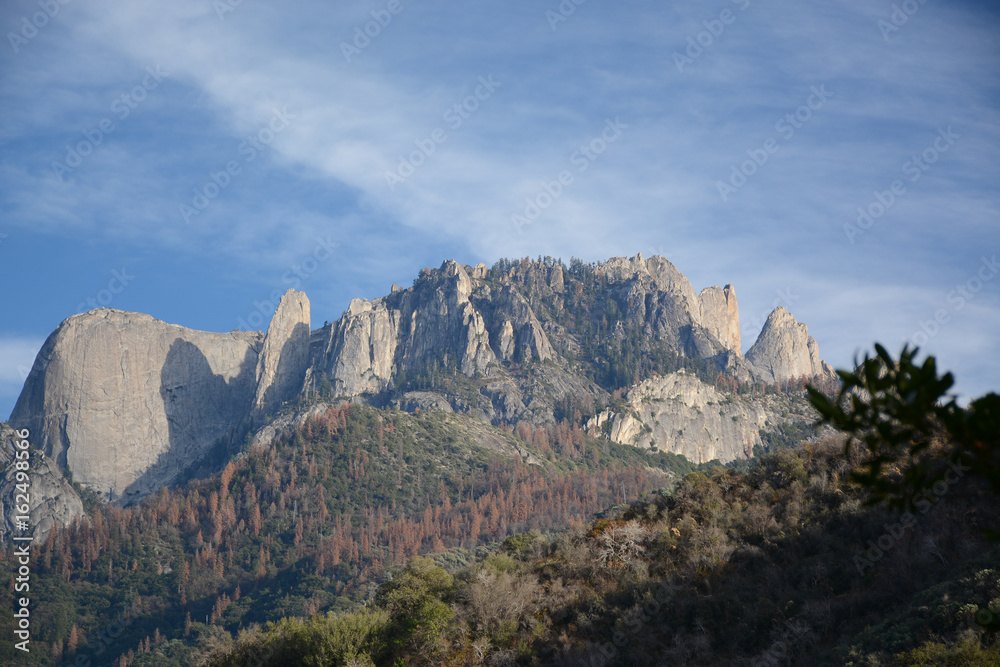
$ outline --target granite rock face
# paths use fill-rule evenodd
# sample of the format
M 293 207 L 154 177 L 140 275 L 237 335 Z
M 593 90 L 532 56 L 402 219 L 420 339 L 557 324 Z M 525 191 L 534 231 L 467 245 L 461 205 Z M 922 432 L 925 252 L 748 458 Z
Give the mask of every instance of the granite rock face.
M 773 383 L 802 378 L 823 377 L 834 377 L 835 373 L 832 367 L 821 359 L 817 342 L 808 332 L 807 326 L 798 322 L 787 310 L 779 305 L 768 317 L 757 340 L 747 353 L 746 358 L 753 366 L 758 377 L 764 382 Z
M 626 396 L 627 409 L 619 412 L 605 411 L 590 420 L 586 428 L 594 436 L 604 433 L 613 441 L 643 448 L 655 447 L 659 450 L 683 455 L 693 462 L 702 463 L 717 459 L 723 463 L 738 459 L 749 458 L 755 445 L 762 445 L 760 433 L 767 423 L 769 415 L 760 404 L 723 393 L 683 370 L 666 376 L 645 380 L 630 390 Z
M 469 276 L 485 276 L 485 266 L 470 270 L 455 262 L 447 261 L 437 271 L 424 274 L 414 287 L 372 301 L 354 299 L 342 318 L 328 328 L 314 345 L 312 376 L 330 378 L 335 396 L 347 398 L 368 394 L 376 394 L 390 387 L 399 372 L 420 372 L 432 364 L 454 368 L 469 377 L 493 375 L 499 371 L 502 362 L 514 359 L 543 361 L 555 356 L 542 326 L 522 296 L 511 289 L 479 289 L 483 279 Z
M 714 360 L 717 356 L 740 351 L 721 339 L 719 335 L 729 330 L 729 324 L 721 314 L 719 304 L 709 296 L 704 303 L 685 276 L 673 264 L 658 255 L 645 260 L 639 253 L 631 258 L 613 258 L 597 265 L 597 269 L 613 284 L 625 307 L 624 324 L 643 328 L 647 336 L 654 338 L 688 357 Z M 731 308 L 738 328 L 738 308 L 733 295 L 730 304 L 724 304 L 727 311 Z M 709 313 L 707 321 L 703 314 L 707 309 Z
M 773 312 L 745 358 L 740 352 L 739 310 L 732 284 L 696 292 L 686 277 L 665 258 L 635 256 L 584 266 L 529 260 L 471 267 L 452 261 L 422 272 L 412 286 L 373 300 L 354 299 L 340 319 L 310 333 L 310 303 L 304 293 L 288 290 L 265 332 L 202 333 L 147 316 L 104 308 L 66 319 L 44 344 L 10 419 L 13 426 L 27 429 L 53 472 L 70 471 L 76 481 L 120 502 L 132 502 L 203 469 L 209 456 L 230 451 L 250 432 L 264 433 L 287 417 L 286 402 L 320 393 L 329 400 L 367 401 L 380 406 L 465 412 L 492 424 L 550 423 L 589 406 L 610 404 L 612 391 L 626 392 L 630 410 L 600 413 L 589 427 L 619 442 L 681 453 L 696 461 L 745 457 L 760 441 L 761 428 L 775 417 L 760 406 L 707 385 L 717 373 L 742 382 L 781 382 L 802 377 L 833 376 L 807 329 L 781 307 Z M 633 385 L 628 373 L 652 355 L 661 375 Z M 75 515 L 72 499 L 52 511 L 53 523 Z M 616 355 L 630 364 L 624 374 L 602 375 Z M 681 366 L 698 369 L 704 382 L 691 373 L 668 372 Z M 64 492 L 52 486 L 52 498 Z
M 451 408 L 461 411 L 466 407 L 492 422 L 509 421 L 543 413 L 551 415 L 553 402 L 526 376 L 511 377 L 507 369 L 537 362 L 553 362 L 544 373 L 559 378 L 550 388 L 603 401 L 603 391 L 576 377 L 563 355 L 581 353 L 580 340 L 550 317 L 539 317 L 531 299 L 541 299 L 557 310 L 565 303 L 568 277 L 562 266 L 521 260 L 499 275 L 483 266 L 467 267 L 448 260 L 437 270 L 424 270 L 412 288 L 393 290 L 389 295 L 372 301 L 355 299 L 339 321 L 313 334 L 313 357 L 309 375 L 314 387 L 325 378 L 331 382 L 333 397 L 360 401 L 397 390 L 397 379 L 423 373 L 429 366 L 454 368 L 471 378 L 479 375 L 488 379 L 481 392 L 491 403 L 472 405 L 453 399 Z M 733 285 L 707 287 L 698 295 L 686 277 L 665 258 L 617 257 L 594 265 L 594 272 L 612 294 L 620 318 L 610 336 L 619 342 L 637 331 L 643 339 L 683 357 L 708 360 L 720 371 L 742 382 L 774 382 L 801 375 L 828 374 L 830 368 L 820 361 L 816 345 L 804 338 L 802 344 L 810 359 L 806 373 L 798 354 L 798 343 L 777 343 L 781 349 L 761 353 L 776 330 L 764 328 L 764 342 L 754 348 L 756 365 L 742 355 L 739 310 Z M 787 331 L 775 340 L 799 340 L 798 324 L 778 327 Z
M 251 410 L 264 410 L 296 396 L 302 385 L 302 358 L 308 356 L 308 303 L 304 294 L 288 292 L 279 307 L 276 320 L 266 336 L 258 332 L 216 333 L 197 331 L 160 321 L 146 315 L 104 308 L 68 318 L 51 334 L 39 353 L 9 421 L 17 428 L 29 428 L 39 449 L 85 487 L 127 503 L 178 480 L 216 446 L 230 444 L 245 434 Z

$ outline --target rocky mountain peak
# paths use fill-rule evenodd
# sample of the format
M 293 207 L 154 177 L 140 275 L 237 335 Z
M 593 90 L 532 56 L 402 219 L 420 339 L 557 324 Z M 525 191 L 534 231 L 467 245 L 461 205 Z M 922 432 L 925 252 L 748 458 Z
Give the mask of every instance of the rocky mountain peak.
M 235 331 L 220 333 L 198 331 L 160 321 L 148 315 L 103 308 L 67 318 L 43 344 L 9 421 L 15 428 L 29 428 L 35 446 L 62 468 L 73 472 L 74 481 L 116 499 L 136 499 L 181 478 L 220 442 L 236 442 L 247 429 L 251 410 L 266 411 L 295 396 L 302 387 L 302 358 L 308 359 L 308 301 L 302 293 L 289 293 L 283 301 L 267 333 Z
M 807 326 L 798 322 L 784 307 L 778 306 L 769 315 L 757 340 L 747 353 L 745 358 L 756 368 L 763 381 L 774 383 L 800 378 L 831 377 L 835 375 L 832 367 L 820 358 L 818 344 L 815 339 L 809 335 Z

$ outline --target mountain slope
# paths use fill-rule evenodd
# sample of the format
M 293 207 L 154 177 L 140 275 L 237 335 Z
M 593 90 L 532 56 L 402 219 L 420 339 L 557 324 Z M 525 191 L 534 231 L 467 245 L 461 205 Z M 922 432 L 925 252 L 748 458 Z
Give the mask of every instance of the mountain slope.
M 91 497 L 89 511 L 65 528 L 57 525 L 31 546 L 32 598 L 41 602 L 32 609 L 32 664 L 51 664 L 65 658 L 106 665 L 131 652 L 134 662 L 147 646 L 170 641 L 185 655 L 167 664 L 192 664 L 192 650 L 221 631 L 234 632 L 246 624 L 346 608 L 366 598 L 389 569 L 419 554 L 449 550 L 461 562 L 486 544 L 526 530 L 551 531 L 588 520 L 594 512 L 668 484 L 695 468 L 682 458 L 663 453 L 651 456 L 634 448 L 595 440 L 567 424 L 512 434 L 468 415 L 424 410 L 412 413 L 347 403 L 332 405 L 320 402 L 303 411 L 311 416 L 283 427 L 226 464 L 221 471 L 174 489 L 165 488 L 126 508 Z M 17 559 L 0 559 L 0 570 L 12 575 Z M 5 587 L 6 603 L 13 607 L 13 588 Z M 112 623 L 121 624 L 112 636 L 101 633 Z M 1 624 L 10 637 L 12 616 Z M 71 635 L 77 637 L 75 651 L 69 648 Z M 0 652 L 0 663 L 15 655 Z
M 1000 658 L 996 624 L 1000 585 L 1000 553 L 981 531 L 995 513 L 987 486 L 969 479 L 908 521 L 882 507 L 865 507 L 866 493 L 849 479 L 850 462 L 843 457 L 841 440 L 832 438 L 811 448 L 766 455 L 743 474 L 720 468 L 687 476 L 670 494 L 655 494 L 587 525 L 556 535 L 521 534 L 463 567 L 415 558 L 364 605 L 340 616 L 285 620 L 263 629 L 254 628 L 209 655 L 210 666 L 240 665 L 255 657 L 264 666 L 299 663 L 321 654 L 342 656 L 331 664 L 677 665 L 714 667 L 772 665 L 916 667 L 926 665 L 995 666 Z

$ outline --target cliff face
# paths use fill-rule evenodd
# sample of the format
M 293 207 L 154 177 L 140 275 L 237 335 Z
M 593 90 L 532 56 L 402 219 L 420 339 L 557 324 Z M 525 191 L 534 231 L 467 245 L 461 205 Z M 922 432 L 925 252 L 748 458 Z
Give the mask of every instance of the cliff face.
M 411 289 L 399 291 L 373 301 L 354 299 L 344 316 L 325 331 L 314 351 L 312 375 L 317 378 L 326 376 L 331 380 L 335 396 L 348 397 L 378 393 L 390 387 L 396 373 L 424 369 L 430 362 L 453 367 L 468 377 L 495 375 L 506 361 L 544 361 L 553 357 L 554 353 L 543 329 L 523 296 L 508 288 L 494 289 L 471 277 L 468 270 L 455 262 L 445 262 L 433 276 L 427 275 Z
M 264 338 L 256 369 L 256 390 L 253 402 L 252 416 L 255 421 L 278 409 L 282 402 L 298 395 L 302 390 L 310 360 L 310 302 L 303 292 L 289 290 L 281 299 Z
M 741 348 L 741 338 L 738 306 L 735 295 L 735 290 L 731 284 L 727 284 L 723 289 L 716 286 L 705 288 L 699 296 L 701 308 L 701 317 L 702 325 L 720 341 L 728 349 L 740 354 Z
M 762 445 L 760 433 L 768 421 L 768 413 L 759 403 L 725 394 L 688 373 L 681 371 L 663 377 L 647 379 L 626 394 L 627 409 L 619 412 L 604 411 L 588 423 L 588 431 L 595 436 L 603 432 L 613 441 L 645 448 L 651 447 L 683 455 L 695 463 L 702 463 L 716 459 L 724 463 L 735 459 L 749 458 L 755 445 Z
M 723 316 L 715 311 L 715 304 L 711 304 L 709 322 L 703 320 L 703 303 L 686 277 L 666 259 L 656 256 L 644 260 L 640 254 L 630 258 L 613 258 L 597 265 L 596 270 L 610 281 L 624 308 L 624 322 L 629 326 L 642 328 L 647 335 L 657 338 L 686 356 L 703 359 L 711 359 L 732 349 L 716 335 L 716 331 L 728 330 L 728 325 L 723 323 Z M 732 303 L 738 329 L 738 311 L 734 297 Z
M 287 294 L 276 314 L 277 325 L 265 336 L 258 332 L 211 333 L 191 330 L 138 314 L 104 308 L 67 318 L 44 343 L 9 421 L 16 428 L 29 428 L 37 447 L 84 486 L 126 501 L 141 497 L 178 478 L 190 467 L 203 458 L 218 441 L 228 442 L 242 435 L 251 409 L 262 410 L 296 395 L 302 384 L 302 358 L 308 356 L 308 320 L 302 329 L 303 295 L 291 296 L 297 307 L 297 319 L 287 314 L 291 308 Z M 306 300 L 304 314 L 308 319 L 308 305 Z

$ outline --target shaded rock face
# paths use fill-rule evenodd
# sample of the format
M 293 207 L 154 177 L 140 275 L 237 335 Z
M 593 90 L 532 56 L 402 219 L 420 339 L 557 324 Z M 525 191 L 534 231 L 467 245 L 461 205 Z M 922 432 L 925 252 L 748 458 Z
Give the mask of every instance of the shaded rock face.
M 729 353 L 739 354 L 739 347 L 731 347 L 728 318 L 730 309 L 736 324 L 736 334 L 738 338 L 738 306 L 730 288 L 730 302 L 716 300 L 710 294 L 703 302 L 688 280 L 673 264 L 658 255 L 645 260 L 640 253 L 631 258 L 613 258 L 596 266 L 614 284 L 620 300 L 625 306 L 625 322 L 630 326 L 641 326 L 649 336 L 657 339 L 688 357 L 710 359 Z M 722 308 L 728 313 L 723 317 Z M 702 314 L 708 311 L 708 319 Z
M 643 381 L 628 392 L 626 398 L 629 410 L 617 413 L 605 411 L 590 420 L 586 428 L 594 436 L 605 432 L 611 440 L 644 448 L 654 446 L 660 450 L 683 455 L 695 463 L 702 463 L 716 459 L 724 463 L 737 459 L 749 458 L 755 445 L 762 445 L 760 433 L 768 421 L 768 415 L 761 405 L 724 394 L 690 374 L 680 371 L 666 376 Z
M 557 308 L 565 301 L 568 279 L 561 265 L 522 261 L 493 276 L 484 265 L 469 268 L 447 260 L 438 270 L 422 272 L 414 286 L 372 301 L 355 299 L 340 321 L 313 334 L 313 362 L 308 374 L 314 388 L 324 376 L 331 381 L 334 397 L 357 400 L 393 391 L 399 374 L 418 371 L 431 362 L 457 369 L 466 375 L 488 378 L 480 393 L 490 404 L 451 400 L 451 409 L 473 411 L 492 422 L 551 418 L 553 405 L 564 393 L 604 401 L 604 392 L 578 376 L 554 346 L 573 355 L 580 352 L 579 340 L 551 319 L 539 318 L 527 297 L 546 299 Z M 710 360 L 718 370 L 744 382 L 777 381 L 767 365 L 757 367 L 741 354 L 739 310 L 733 286 L 710 287 L 697 294 L 685 276 L 665 258 L 636 256 L 629 258 L 614 258 L 594 266 L 595 274 L 606 283 L 622 315 L 611 337 L 620 341 L 631 331 L 682 356 Z M 512 377 L 508 368 L 545 360 L 554 363 L 537 367 L 530 376 Z M 794 354 L 785 361 L 798 370 Z M 539 384 L 548 384 L 550 397 Z M 829 368 L 819 362 L 820 373 Z M 778 379 L 787 376 L 778 368 Z M 779 360 L 785 352 L 774 353 Z
M 340 396 L 353 396 L 381 391 L 391 380 L 397 345 L 401 314 L 397 309 L 390 310 L 383 299 L 370 302 L 360 299 L 354 299 L 345 315 L 327 330 L 325 338 L 319 341 L 319 359 L 314 351 L 314 368 L 332 378 L 335 395 Z
M 21 503 L 16 502 L 17 486 L 15 463 L 15 442 L 22 440 L 17 432 L 7 424 L 0 424 L 0 469 L 4 470 L 0 484 L 0 507 L 4 518 L 0 525 L 0 539 L 5 541 L 13 535 L 33 534 L 37 542 L 44 539 L 53 527 L 69 525 L 73 519 L 85 515 L 81 500 L 53 459 L 45 456 L 35 447 L 33 434 L 29 433 L 27 439 L 32 456 L 30 460 L 30 478 L 28 524 L 30 528 L 26 531 L 19 530 L 15 524 L 17 513 L 14 508 Z
M 482 290 L 476 301 L 480 312 L 484 313 L 495 355 L 504 361 L 545 361 L 556 356 L 542 326 L 525 298 L 509 286 L 504 286 L 498 290 Z
M 764 382 L 775 383 L 799 378 L 824 377 L 834 377 L 835 373 L 832 367 L 820 358 L 818 345 L 815 339 L 809 335 L 807 326 L 798 322 L 787 310 L 779 305 L 769 316 L 757 340 L 747 353 L 746 358 L 754 367 L 756 375 Z
M 196 331 L 157 320 L 149 316 L 104 308 L 67 318 L 42 347 L 9 422 L 15 427 L 29 429 L 38 448 L 84 486 L 128 503 L 180 478 L 219 443 L 227 445 L 245 434 L 251 410 L 264 410 L 295 396 L 302 387 L 303 359 L 308 357 L 308 304 L 304 294 L 288 292 L 278 309 L 277 320 L 266 335 L 256 332 L 215 333 Z

